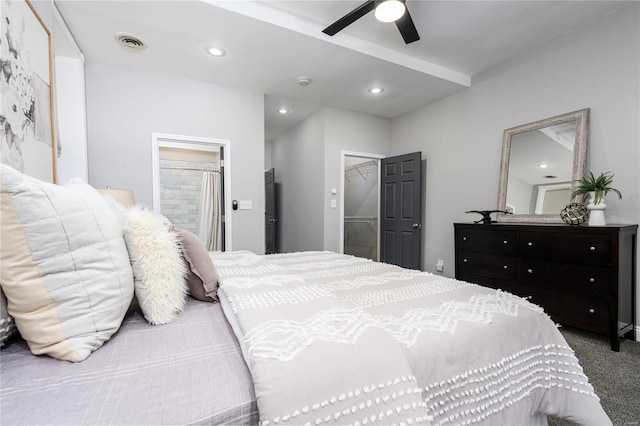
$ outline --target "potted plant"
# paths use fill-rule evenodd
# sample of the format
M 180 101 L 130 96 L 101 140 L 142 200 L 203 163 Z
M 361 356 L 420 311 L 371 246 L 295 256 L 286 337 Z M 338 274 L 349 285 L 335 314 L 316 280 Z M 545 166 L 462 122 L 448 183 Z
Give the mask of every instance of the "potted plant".
M 599 204 L 606 195 L 611 191 L 617 193 L 620 199 L 622 199 L 621 192 L 611 186 L 614 175 L 610 172 L 606 172 L 602 173 L 596 178 L 593 173 L 589 171 L 582 179 L 576 181 L 578 184 L 572 195 L 574 197 L 580 195 L 590 195 L 593 204 Z M 593 192 L 593 194 L 589 194 L 589 193 Z
M 618 194 L 619 198 L 622 199 L 622 195 L 620 191 L 611 186 L 614 175 L 610 172 L 604 172 L 597 177 L 590 171 L 581 179 L 576 181 L 577 185 L 571 196 L 575 197 L 580 195 L 589 197 L 589 202 L 586 207 L 590 210 L 589 223 L 590 226 L 595 226 L 606 225 L 606 221 L 604 215 L 604 209 L 606 209 L 606 205 L 603 200 L 606 195 L 610 192 L 614 192 Z

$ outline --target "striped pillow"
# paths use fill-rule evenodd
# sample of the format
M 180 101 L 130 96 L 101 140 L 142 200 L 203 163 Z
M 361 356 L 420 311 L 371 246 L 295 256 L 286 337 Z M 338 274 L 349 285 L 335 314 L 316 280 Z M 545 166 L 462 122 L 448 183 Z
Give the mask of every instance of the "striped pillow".
M 14 318 L 18 329 L 34 354 L 47 354 L 56 358 L 76 362 L 84 360 L 118 330 L 133 296 L 133 277 L 122 229 L 115 215 L 99 193 L 86 184 L 77 182 L 65 187 L 43 182 L 24 175 L 6 165 L 0 165 L 1 177 L 0 189 L 2 222 L 0 248 L 1 273 L 0 283 L 9 303 L 9 312 Z

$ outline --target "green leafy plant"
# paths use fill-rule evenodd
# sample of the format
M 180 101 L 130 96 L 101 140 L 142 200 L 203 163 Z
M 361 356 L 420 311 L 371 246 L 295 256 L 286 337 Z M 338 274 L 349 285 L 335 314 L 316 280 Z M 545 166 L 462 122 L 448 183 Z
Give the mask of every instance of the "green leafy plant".
M 586 196 L 590 192 L 594 192 L 594 198 L 593 203 L 597 204 L 610 192 L 616 192 L 621 200 L 622 199 L 622 195 L 620 191 L 612 187 L 611 186 L 614 175 L 610 172 L 606 172 L 602 173 L 596 178 L 592 172 L 588 172 L 582 179 L 576 180 L 577 184 L 576 188 L 573 192 L 572 196 L 575 197 L 579 195 Z

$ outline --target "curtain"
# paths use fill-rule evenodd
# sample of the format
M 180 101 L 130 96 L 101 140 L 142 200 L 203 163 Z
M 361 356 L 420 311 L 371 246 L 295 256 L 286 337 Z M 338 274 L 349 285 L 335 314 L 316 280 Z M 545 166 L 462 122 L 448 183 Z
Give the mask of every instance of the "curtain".
M 220 173 L 214 172 L 204 172 L 203 176 L 199 210 L 198 231 L 198 235 L 209 251 L 220 251 L 222 246 L 221 241 L 222 230 L 221 217 L 221 180 Z

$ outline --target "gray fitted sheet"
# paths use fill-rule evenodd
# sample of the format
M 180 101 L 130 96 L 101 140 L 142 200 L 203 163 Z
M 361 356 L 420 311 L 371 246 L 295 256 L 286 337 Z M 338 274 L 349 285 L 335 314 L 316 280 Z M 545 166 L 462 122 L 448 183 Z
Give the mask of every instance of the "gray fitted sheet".
M 189 299 L 184 312 L 172 323 L 159 326 L 150 326 L 138 311 L 128 315 L 119 331 L 112 339 L 81 363 L 72 363 L 43 356 L 33 356 L 23 340 L 14 341 L 0 352 L 0 424 L 123 424 L 257 424 L 258 416 L 252 380 L 235 337 L 219 305 Z

